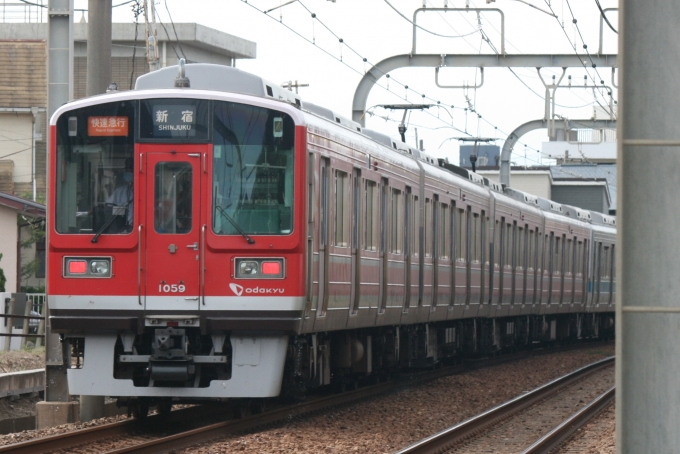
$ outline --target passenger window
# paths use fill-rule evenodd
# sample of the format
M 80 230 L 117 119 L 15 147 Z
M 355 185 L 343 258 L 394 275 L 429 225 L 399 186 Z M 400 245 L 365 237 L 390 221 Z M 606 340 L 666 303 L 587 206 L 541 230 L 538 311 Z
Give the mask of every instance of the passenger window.
M 441 204 L 440 215 L 438 221 L 438 229 L 439 249 L 438 256 L 443 260 L 449 260 L 450 247 L 451 245 L 449 231 L 450 233 L 450 220 L 449 207 L 445 204 Z
M 535 269 L 534 250 L 534 232 L 535 231 L 531 230 L 527 233 L 529 233 L 528 240 L 527 263 L 527 267 L 530 269 Z
M 543 270 L 549 273 L 553 270 L 551 261 L 552 255 L 552 234 L 546 234 L 545 237 L 544 251 L 543 264 Z
M 182 234 L 190 232 L 192 228 L 192 167 L 190 163 L 184 162 L 162 162 L 155 165 L 154 182 L 154 228 L 157 233 L 166 234 Z
M 472 262 L 476 263 L 480 262 L 481 258 L 481 224 L 480 215 L 476 213 L 472 213 L 472 236 L 471 240 L 472 248 Z
M 411 234 L 411 251 L 413 257 L 418 257 L 420 252 L 419 250 L 420 246 L 419 242 L 420 234 L 420 213 L 419 200 L 417 195 L 413 195 L 413 216 L 412 214 L 413 222 L 412 221 L 413 228 Z
M 480 258 L 480 260 L 488 265 L 489 261 L 489 250 L 490 244 L 487 238 L 487 224 L 489 220 L 489 217 L 487 217 L 485 211 L 482 211 L 481 217 L 480 232 L 480 239 L 482 246 L 482 255 Z
M 466 247 L 465 241 L 466 235 L 466 211 L 460 208 L 457 212 L 455 231 L 455 252 L 457 261 L 465 261 L 466 253 L 465 249 Z
M 370 180 L 365 180 L 365 228 L 364 249 L 370 251 L 377 251 L 378 233 L 379 223 L 376 218 L 378 213 L 378 191 L 377 184 Z
M 513 233 L 513 229 L 511 224 L 506 224 L 505 232 L 504 253 L 504 266 L 511 267 L 512 263 L 512 251 Z
M 572 256 L 571 243 L 571 238 L 568 238 L 564 253 L 564 275 L 568 275 L 572 274 L 571 263 Z
M 335 192 L 335 246 L 344 247 L 349 247 L 349 213 L 350 207 L 349 196 L 349 187 L 348 174 L 341 171 L 336 171 Z
M 425 231 L 425 257 L 432 257 L 433 237 L 434 230 L 433 219 L 433 207 L 432 200 L 426 197 L 425 204 L 425 225 L 424 223 Z
M 392 210 L 391 243 L 390 252 L 396 254 L 403 254 L 404 234 L 404 206 L 403 195 L 401 191 L 396 189 L 392 189 Z
M 525 257 L 525 234 L 526 230 L 521 227 L 518 228 L 517 247 L 517 266 L 523 269 L 526 268 Z
M 498 267 L 502 264 L 502 249 L 501 251 L 502 244 L 503 232 L 504 220 L 502 219 L 500 223 L 497 219 L 495 222 L 494 243 L 494 265 Z

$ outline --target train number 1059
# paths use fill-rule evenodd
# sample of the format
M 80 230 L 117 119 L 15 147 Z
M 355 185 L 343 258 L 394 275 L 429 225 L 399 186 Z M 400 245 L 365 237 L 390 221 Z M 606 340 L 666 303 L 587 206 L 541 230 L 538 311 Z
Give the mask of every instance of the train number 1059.
M 186 288 L 186 286 L 182 284 L 161 284 L 163 283 L 159 284 L 159 293 L 181 293 L 185 292 Z

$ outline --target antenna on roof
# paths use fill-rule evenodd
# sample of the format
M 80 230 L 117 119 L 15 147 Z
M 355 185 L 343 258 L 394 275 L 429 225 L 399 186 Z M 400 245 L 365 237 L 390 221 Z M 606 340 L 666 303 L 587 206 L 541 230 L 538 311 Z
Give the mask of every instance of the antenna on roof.
M 174 84 L 175 88 L 190 88 L 190 82 L 189 78 L 185 74 L 185 59 L 180 57 L 178 64 L 178 75 L 175 79 L 175 83 Z

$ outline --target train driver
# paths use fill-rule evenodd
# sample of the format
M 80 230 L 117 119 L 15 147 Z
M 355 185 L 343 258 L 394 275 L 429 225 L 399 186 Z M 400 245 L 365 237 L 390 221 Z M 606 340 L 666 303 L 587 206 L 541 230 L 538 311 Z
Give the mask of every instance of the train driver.
M 119 182 L 119 185 L 106 200 L 106 204 L 114 206 L 114 215 L 115 213 L 116 207 L 125 209 L 126 222 L 125 231 L 129 233 L 132 229 L 133 221 L 134 190 L 133 185 L 134 178 L 133 171 L 133 159 L 128 157 L 125 161 L 124 171 L 122 175 L 122 181 Z

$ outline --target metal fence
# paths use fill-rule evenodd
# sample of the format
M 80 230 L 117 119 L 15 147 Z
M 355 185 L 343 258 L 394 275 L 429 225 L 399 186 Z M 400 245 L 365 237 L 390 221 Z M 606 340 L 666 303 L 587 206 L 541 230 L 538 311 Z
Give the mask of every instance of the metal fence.
M 616 130 L 610 129 L 602 129 L 576 128 L 568 130 L 568 142 L 576 144 L 596 144 L 604 142 L 616 142 Z
M 15 2 L 10 2 L 0 1 L 0 22 L 5 23 L 47 23 L 47 0 L 31 0 L 31 3 Z
M 0 337 L 10 338 L 5 341 L 5 351 L 9 351 L 11 347 L 11 337 L 17 337 L 21 338 L 20 347 L 23 349 L 30 338 L 34 339 L 36 347 L 42 345 L 45 332 L 45 322 L 44 311 L 46 307 L 46 298 L 45 294 L 39 293 L 31 293 L 27 294 L 13 294 L 11 298 L 6 303 L 4 312 L 0 316 L 5 319 L 6 333 L 0 333 Z M 21 313 L 20 304 L 24 304 L 23 311 L 23 316 Z M 14 331 L 20 328 L 20 332 Z

